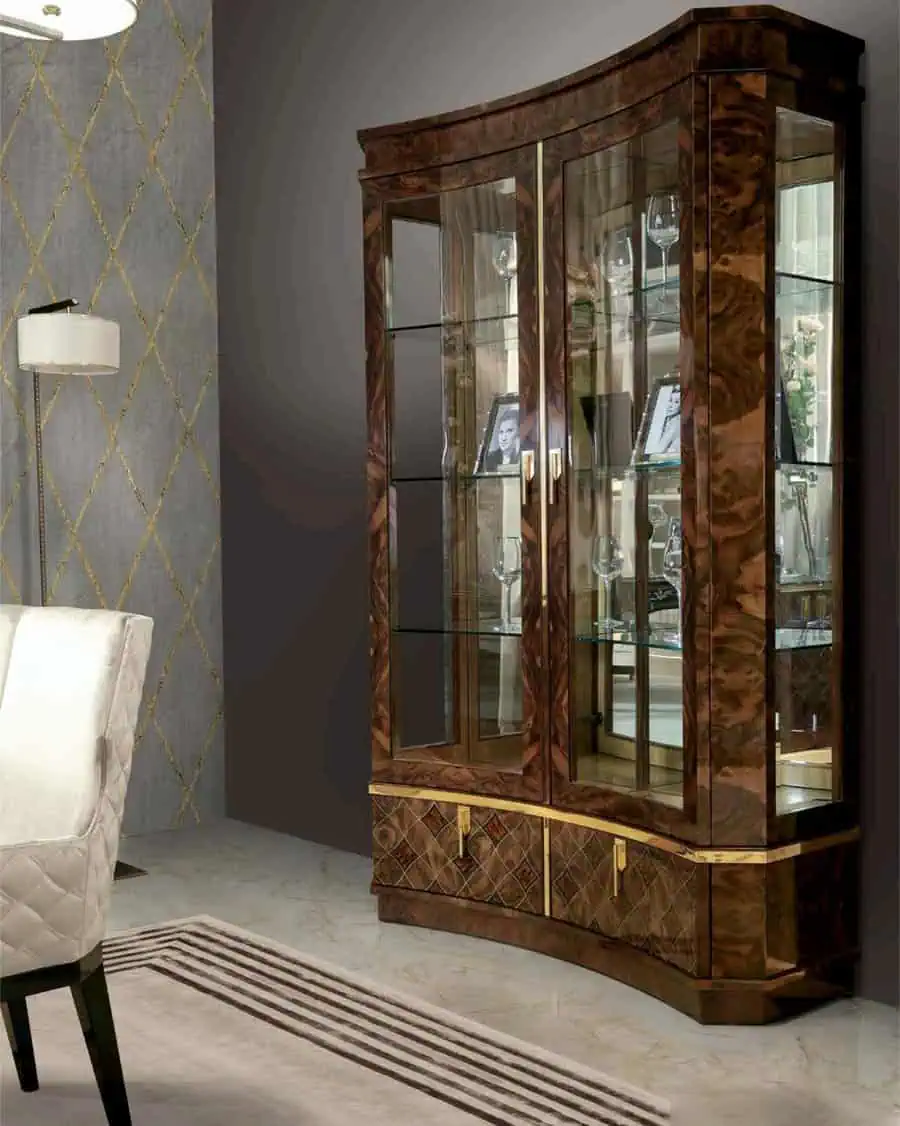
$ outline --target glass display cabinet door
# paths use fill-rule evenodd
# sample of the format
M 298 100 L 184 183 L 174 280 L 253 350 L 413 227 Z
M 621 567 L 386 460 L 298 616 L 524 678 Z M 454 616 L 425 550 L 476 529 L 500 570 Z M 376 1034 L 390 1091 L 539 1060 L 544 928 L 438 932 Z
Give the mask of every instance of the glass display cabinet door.
M 567 434 L 563 502 L 551 515 L 551 656 L 554 663 L 554 801 L 667 830 L 701 830 L 697 804 L 697 734 L 691 722 L 694 613 L 683 594 L 693 588 L 696 555 L 695 456 L 691 400 L 693 393 L 692 313 L 693 201 L 692 107 L 689 88 L 681 88 L 638 109 L 552 142 L 546 150 L 548 270 L 558 263 L 561 299 L 550 312 L 548 441 Z
M 477 783 L 484 790 L 538 798 L 542 792 L 540 726 L 534 721 L 538 698 L 532 654 L 540 653 L 540 580 L 536 450 L 535 151 L 457 169 L 441 168 L 437 181 L 386 189 L 379 210 L 382 233 L 383 294 L 368 294 L 370 390 L 384 380 L 383 422 L 375 421 L 373 448 L 384 436 L 384 465 L 369 456 L 375 522 L 386 519 L 386 541 L 379 524 L 372 553 L 387 571 L 387 600 L 374 611 L 383 614 L 388 683 L 375 686 L 384 699 L 380 778 L 401 782 L 436 782 L 435 768 L 453 767 L 453 789 Z M 381 345 L 380 370 L 373 371 L 373 340 Z
M 842 603 L 841 566 L 842 419 L 841 415 L 842 283 L 842 129 L 833 122 L 790 108 L 775 108 L 775 210 L 774 519 L 771 533 L 775 567 L 774 693 L 775 758 L 775 815 L 795 814 L 837 801 L 842 797 L 840 632 Z

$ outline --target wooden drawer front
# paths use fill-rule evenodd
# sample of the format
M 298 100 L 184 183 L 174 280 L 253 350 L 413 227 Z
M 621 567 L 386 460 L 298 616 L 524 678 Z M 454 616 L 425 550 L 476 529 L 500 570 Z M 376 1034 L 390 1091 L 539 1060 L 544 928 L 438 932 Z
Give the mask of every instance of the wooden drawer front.
M 465 855 L 460 857 L 456 804 L 378 796 L 373 798 L 373 882 L 377 885 L 455 896 L 538 914 L 543 914 L 543 868 L 542 825 L 540 819 L 486 808 L 470 808 L 471 826 L 466 842 Z
M 614 896 L 614 837 L 570 824 L 551 823 L 551 905 L 552 917 L 626 943 L 692 974 L 701 974 L 703 954 L 699 922 L 705 917 L 707 869 L 677 856 L 628 841 L 626 845 L 626 865 L 618 880 L 618 896 Z

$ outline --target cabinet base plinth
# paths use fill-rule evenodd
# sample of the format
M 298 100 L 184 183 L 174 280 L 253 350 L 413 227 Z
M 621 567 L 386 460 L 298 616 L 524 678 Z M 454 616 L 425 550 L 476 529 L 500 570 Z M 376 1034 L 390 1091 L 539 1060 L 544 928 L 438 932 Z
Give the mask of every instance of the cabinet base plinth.
M 696 979 L 628 945 L 559 921 L 469 900 L 375 885 L 372 889 L 378 900 L 378 917 L 383 922 L 400 923 L 473 936 L 524 948 L 586 967 L 653 996 L 702 1024 L 762 1025 L 793 1017 L 826 1001 L 850 995 L 853 991 L 855 956 L 849 956 L 820 967 L 801 970 L 763 981 L 712 979 Z

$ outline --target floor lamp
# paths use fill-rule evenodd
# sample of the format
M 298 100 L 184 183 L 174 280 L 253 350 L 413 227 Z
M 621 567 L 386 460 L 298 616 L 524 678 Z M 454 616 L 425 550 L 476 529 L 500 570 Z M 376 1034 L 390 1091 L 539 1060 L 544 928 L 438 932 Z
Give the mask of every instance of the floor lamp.
M 38 520 L 40 581 L 40 605 L 46 606 L 48 598 L 48 587 L 40 377 L 45 374 L 60 377 L 116 374 L 120 366 L 120 330 L 117 323 L 94 315 L 72 313 L 78 302 L 68 299 L 54 304 L 34 308 L 18 321 L 18 361 L 21 369 L 32 373 L 35 425 L 35 449 Z

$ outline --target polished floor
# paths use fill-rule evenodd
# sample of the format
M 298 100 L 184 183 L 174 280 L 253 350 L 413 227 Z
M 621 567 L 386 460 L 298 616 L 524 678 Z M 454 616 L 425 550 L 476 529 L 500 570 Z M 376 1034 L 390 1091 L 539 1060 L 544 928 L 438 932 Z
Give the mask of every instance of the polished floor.
M 761 1029 L 703 1028 L 650 998 L 577 967 L 480 940 L 379 923 L 368 888 L 369 866 L 365 859 L 227 820 L 208 827 L 124 840 L 121 859 L 147 869 L 147 875 L 115 885 L 110 930 L 206 913 L 272 938 L 589 1065 L 672 1100 L 675 1126 L 900 1126 L 900 1012 L 857 1000 L 838 1003 L 787 1024 Z

